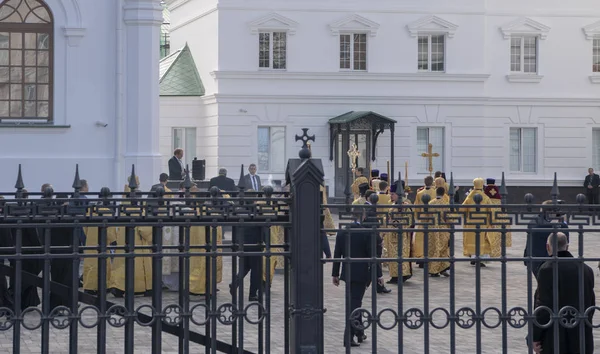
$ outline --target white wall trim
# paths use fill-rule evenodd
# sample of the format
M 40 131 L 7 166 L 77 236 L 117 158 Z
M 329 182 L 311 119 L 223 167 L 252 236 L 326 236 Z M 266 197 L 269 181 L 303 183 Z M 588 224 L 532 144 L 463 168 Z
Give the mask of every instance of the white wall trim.
M 86 30 L 87 29 L 83 28 L 63 27 L 63 31 L 64 35 L 67 39 L 67 42 L 70 47 L 78 47 L 81 40 L 85 35 Z
M 455 33 L 459 26 L 448 21 L 434 15 L 429 15 L 407 25 L 407 28 L 411 36 L 412 37 L 416 37 L 420 34 L 446 34 L 450 38 L 454 37 Z
M 330 24 L 329 27 L 333 36 L 337 36 L 341 33 L 368 33 L 371 37 L 375 37 L 380 26 L 381 25 L 366 18 L 356 14 L 354 14 L 345 17 L 342 19 Z
M 596 22 L 582 28 L 583 31 L 586 37 L 586 39 L 591 40 L 600 37 L 600 20 Z
M 374 81 L 429 81 L 452 82 L 484 82 L 491 76 L 488 74 L 458 74 L 436 73 L 378 73 L 345 71 L 321 73 L 315 72 L 249 71 L 213 71 L 209 73 L 215 80 L 255 80 L 259 79 L 274 80 L 347 80 Z
M 224 103 L 259 103 L 263 104 L 274 103 L 319 103 L 323 104 L 390 105 L 406 104 L 411 105 L 429 104 L 438 105 L 469 105 L 492 106 L 506 106 L 515 105 L 565 107 L 598 107 L 598 97 L 591 97 L 533 97 L 529 98 L 521 97 L 487 97 L 483 96 L 477 97 L 407 96 L 343 96 L 321 95 L 283 95 L 275 96 L 232 94 L 215 94 L 202 97 L 209 102 Z
M 291 35 L 295 34 L 298 23 L 288 18 L 283 16 L 276 13 L 271 13 L 247 24 L 252 34 L 257 34 L 260 32 L 265 31 L 286 32 Z
M 522 17 L 499 28 L 505 39 L 509 39 L 513 36 L 521 36 L 534 35 L 538 36 L 543 40 L 547 38 L 548 33 L 551 29 L 550 27 L 526 17 Z
M 590 77 L 589 75 L 590 82 L 593 84 L 600 84 L 600 75 L 591 75 Z
M 540 83 L 544 76 L 543 75 L 531 74 L 508 74 L 510 75 L 506 75 L 507 81 L 511 82 L 512 83 Z
M 217 7 L 214 7 L 210 9 L 201 13 L 201 14 L 195 16 L 176 25 L 171 25 L 170 30 L 171 34 L 172 33 L 176 30 L 188 25 L 196 21 L 213 13 L 217 11 Z

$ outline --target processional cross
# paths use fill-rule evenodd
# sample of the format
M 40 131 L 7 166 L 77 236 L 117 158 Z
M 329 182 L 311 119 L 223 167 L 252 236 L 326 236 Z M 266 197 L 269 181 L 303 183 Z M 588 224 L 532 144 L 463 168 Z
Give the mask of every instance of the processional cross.
M 355 170 L 357 166 L 357 160 L 360 155 L 360 151 L 357 146 L 356 144 L 352 144 L 352 147 L 348 151 L 347 153 L 350 159 L 350 164 L 353 174 L 354 178 L 355 176 Z
M 441 156 L 437 153 L 433 153 L 433 147 L 431 143 L 429 144 L 428 145 L 428 152 L 426 153 L 422 153 L 421 156 L 425 158 L 428 158 L 428 170 L 431 176 L 433 172 L 433 157 L 437 157 Z

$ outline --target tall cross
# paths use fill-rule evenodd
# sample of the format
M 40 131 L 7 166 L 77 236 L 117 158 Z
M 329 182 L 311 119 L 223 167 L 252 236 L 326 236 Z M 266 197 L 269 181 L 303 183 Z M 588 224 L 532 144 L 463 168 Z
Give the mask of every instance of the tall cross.
M 432 153 L 433 147 L 431 143 L 429 144 L 428 145 L 428 152 L 426 153 L 422 153 L 421 156 L 425 158 L 428 158 L 428 170 L 431 176 L 433 172 L 433 157 L 437 157 L 441 156 L 437 153 Z
M 352 147 L 348 151 L 347 153 L 350 158 L 350 164 L 353 171 L 356 169 L 357 165 L 357 159 L 360 155 L 360 152 L 356 144 L 352 144 Z

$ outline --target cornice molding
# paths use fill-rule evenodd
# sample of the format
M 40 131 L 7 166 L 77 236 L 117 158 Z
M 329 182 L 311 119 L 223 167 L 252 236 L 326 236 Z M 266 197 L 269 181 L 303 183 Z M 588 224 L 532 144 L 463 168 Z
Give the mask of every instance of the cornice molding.
M 64 35 L 67 39 L 67 44 L 71 47 L 75 47 L 79 46 L 81 39 L 85 36 L 86 30 L 85 28 L 84 28 L 63 27 L 63 31 Z
M 434 15 L 430 15 L 420 19 L 407 25 L 407 28 L 411 36 L 412 37 L 416 37 L 420 34 L 446 34 L 450 38 L 454 37 L 455 33 L 459 26 L 448 21 Z
M 586 37 L 586 39 L 590 40 L 596 38 L 600 38 L 600 21 L 596 22 L 582 28 L 583 31 Z
M 521 17 L 521 18 L 506 24 L 500 28 L 501 33 L 502 32 L 504 39 L 509 39 L 513 36 L 533 35 L 538 36 L 543 40 L 547 38 L 548 33 L 551 29 L 550 27 L 526 17 Z
M 286 17 L 276 13 L 271 13 L 267 15 L 247 24 L 252 34 L 257 34 L 262 31 L 273 31 L 286 32 L 291 35 L 295 34 L 296 30 L 298 26 L 298 23 Z
M 346 72 L 348 71 L 320 73 L 315 72 L 264 71 L 214 71 L 209 73 L 215 80 L 258 80 L 262 79 L 267 80 L 313 80 L 317 81 L 324 80 L 381 81 L 427 81 L 450 82 L 484 82 L 491 76 L 488 74 L 474 74 L 422 73 L 380 73 L 358 72 Z
M 516 83 L 540 83 L 544 76 L 540 75 L 530 74 L 508 74 L 510 75 L 506 75 L 506 77 L 509 82 Z
M 370 20 L 357 14 L 353 14 L 345 17 L 342 19 L 330 24 L 329 27 L 331 32 L 333 36 L 337 36 L 341 33 L 367 33 L 372 37 L 376 37 L 380 24 Z

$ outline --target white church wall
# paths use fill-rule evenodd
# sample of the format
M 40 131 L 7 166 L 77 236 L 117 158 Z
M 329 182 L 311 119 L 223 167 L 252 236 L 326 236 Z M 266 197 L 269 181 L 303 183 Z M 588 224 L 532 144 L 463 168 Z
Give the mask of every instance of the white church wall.
M 54 102 L 54 126 L 28 128 L 4 126 L 0 129 L 0 163 L 4 171 L 0 175 L 0 185 L 3 190 L 11 190 L 15 184 L 18 164 L 22 164 L 25 184 L 30 191 L 39 192 L 42 183 L 52 183 L 57 191 L 70 191 L 74 176 L 75 165 L 79 163 L 81 178 L 86 178 L 94 191 L 103 186 L 114 187 L 115 123 L 115 85 L 116 75 L 114 29 L 108 37 L 106 28 L 115 28 L 115 8 L 112 2 L 79 3 L 75 8 L 72 1 L 46 0 L 54 18 Z M 82 26 L 81 18 L 85 18 L 84 33 L 76 29 Z M 102 122 L 106 128 L 95 123 Z M 78 34 L 84 35 L 79 39 Z

